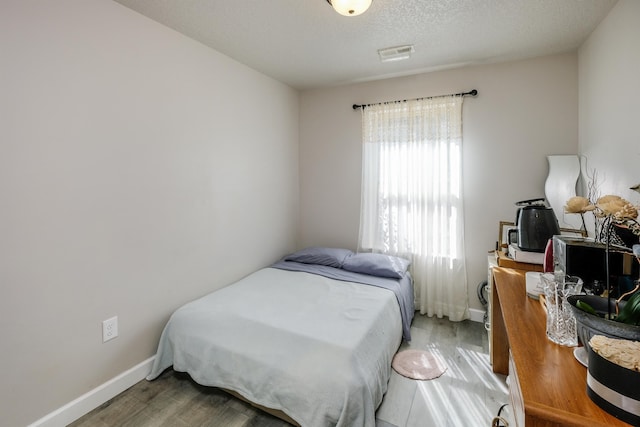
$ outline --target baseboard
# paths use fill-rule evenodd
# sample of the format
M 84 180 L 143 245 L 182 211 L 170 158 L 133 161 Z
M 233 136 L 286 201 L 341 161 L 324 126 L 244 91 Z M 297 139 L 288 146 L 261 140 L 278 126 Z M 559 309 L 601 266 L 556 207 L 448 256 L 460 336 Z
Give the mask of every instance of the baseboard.
M 151 370 L 155 356 L 153 356 L 76 399 L 61 407 L 42 418 L 29 425 L 29 427 L 59 427 L 66 426 L 109 400 L 145 378 Z M 477 322 L 484 322 L 485 310 L 469 309 L 470 320 Z
M 153 356 L 85 394 L 52 412 L 44 417 L 31 424 L 29 427 L 59 427 L 66 426 L 109 400 L 145 378 L 150 373 L 155 356 Z
M 484 310 L 473 309 L 469 309 L 470 319 L 471 320 L 477 322 L 483 323 L 485 322 L 484 318 L 486 311 Z

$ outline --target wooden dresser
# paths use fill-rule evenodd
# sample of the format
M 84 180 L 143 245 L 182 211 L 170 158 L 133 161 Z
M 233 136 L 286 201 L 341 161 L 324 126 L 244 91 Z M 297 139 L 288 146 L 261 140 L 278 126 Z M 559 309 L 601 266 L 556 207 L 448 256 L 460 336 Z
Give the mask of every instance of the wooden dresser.
M 547 339 L 545 330 L 546 320 L 545 313 L 539 302 L 526 296 L 525 271 L 501 267 L 494 267 L 491 287 L 491 361 L 494 373 L 510 374 L 510 391 L 513 408 L 518 427 L 559 426 L 592 427 L 630 426 L 597 407 L 586 394 L 586 368 L 575 360 L 572 348 L 556 345 Z

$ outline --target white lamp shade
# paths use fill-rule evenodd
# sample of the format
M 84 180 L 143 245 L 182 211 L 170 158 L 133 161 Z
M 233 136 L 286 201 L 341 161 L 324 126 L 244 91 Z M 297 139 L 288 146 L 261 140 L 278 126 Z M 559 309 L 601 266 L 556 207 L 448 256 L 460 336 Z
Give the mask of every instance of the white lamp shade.
M 347 16 L 354 16 L 359 15 L 366 11 L 370 6 L 373 0 L 331 0 L 330 2 L 332 6 L 336 11 L 342 15 Z

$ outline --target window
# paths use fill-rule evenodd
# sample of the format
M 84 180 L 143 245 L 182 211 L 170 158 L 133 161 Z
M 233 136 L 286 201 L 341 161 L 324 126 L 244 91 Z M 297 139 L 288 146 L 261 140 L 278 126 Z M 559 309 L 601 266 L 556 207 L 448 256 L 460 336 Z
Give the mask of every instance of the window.
M 380 104 L 366 107 L 363 112 L 363 175 L 359 249 L 411 257 L 418 307 L 422 313 L 448 315 L 453 321 L 468 316 L 466 274 L 464 259 L 462 179 L 462 96 L 452 96 L 429 99 Z M 459 301 L 451 303 L 451 294 Z

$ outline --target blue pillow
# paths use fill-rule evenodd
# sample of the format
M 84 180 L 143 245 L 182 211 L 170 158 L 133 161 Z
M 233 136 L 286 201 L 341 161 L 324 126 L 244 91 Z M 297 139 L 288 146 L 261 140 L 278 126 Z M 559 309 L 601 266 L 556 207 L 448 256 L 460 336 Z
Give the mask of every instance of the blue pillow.
M 316 247 L 308 247 L 286 256 L 283 260 L 309 264 L 313 264 L 329 266 L 337 268 L 341 268 L 346 258 L 354 254 L 350 250 L 338 248 Z
M 358 253 L 350 256 L 343 262 L 343 269 L 348 271 L 382 277 L 401 279 L 405 274 L 410 264 L 409 260 L 389 255 L 374 253 Z

